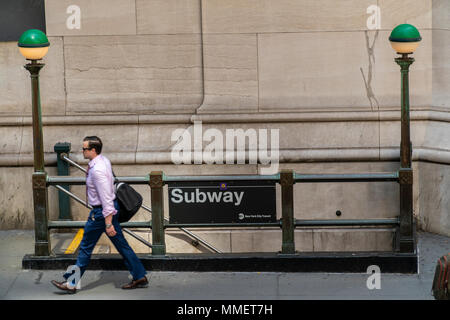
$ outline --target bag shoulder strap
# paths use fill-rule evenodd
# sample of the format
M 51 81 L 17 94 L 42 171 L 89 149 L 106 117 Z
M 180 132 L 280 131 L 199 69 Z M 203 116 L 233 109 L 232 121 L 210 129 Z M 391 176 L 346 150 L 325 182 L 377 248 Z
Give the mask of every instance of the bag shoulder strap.
M 110 169 L 112 169 L 112 173 L 114 178 L 114 183 L 118 183 L 119 182 L 112 168 Z

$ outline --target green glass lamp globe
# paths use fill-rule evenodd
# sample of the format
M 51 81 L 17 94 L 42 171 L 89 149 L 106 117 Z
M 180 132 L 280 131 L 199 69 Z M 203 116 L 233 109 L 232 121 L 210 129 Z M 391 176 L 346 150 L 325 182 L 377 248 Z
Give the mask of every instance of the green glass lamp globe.
M 47 54 L 50 44 L 46 35 L 41 31 L 37 29 L 29 29 L 23 33 L 19 39 L 18 44 L 19 49 L 22 55 L 28 60 L 39 60 L 43 58 Z
M 416 50 L 419 45 L 419 43 L 422 39 L 419 32 L 413 25 L 407 24 L 401 24 L 393 29 L 389 38 L 392 48 L 398 53 L 412 53 Z

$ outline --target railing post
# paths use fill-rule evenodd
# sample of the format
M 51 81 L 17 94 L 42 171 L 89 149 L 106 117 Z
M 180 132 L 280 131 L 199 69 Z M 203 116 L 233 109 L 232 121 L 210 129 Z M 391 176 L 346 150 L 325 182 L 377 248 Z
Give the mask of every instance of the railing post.
M 71 143 L 66 142 L 63 143 L 59 142 L 54 146 L 54 150 L 57 154 L 57 172 L 58 176 L 70 176 L 69 169 L 69 164 L 61 158 L 61 154 L 65 154 L 68 158 L 71 147 Z M 72 220 L 71 210 L 70 205 L 70 200 L 69 196 L 62 191 L 58 190 L 59 212 L 59 220 Z M 70 185 L 64 185 L 61 187 L 70 192 Z
M 47 172 L 34 172 L 32 176 L 33 198 L 34 208 L 35 230 L 35 256 L 49 256 L 51 249 L 50 240 L 48 226 L 48 192 L 46 184 L 47 178 Z
M 293 170 L 282 170 L 280 174 L 280 178 L 282 201 L 282 254 L 295 254 L 294 230 L 295 226 L 294 216 L 293 193 L 294 178 L 294 174 Z
M 150 174 L 151 202 L 152 212 L 152 255 L 165 255 L 166 253 L 165 237 L 164 228 L 164 211 L 163 204 L 164 206 L 163 191 L 163 171 L 152 171 Z
M 413 230 L 414 226 L 413 221 L 413 170 L 410 168 L 400 168 L 399 173 L 400 195 L 400 218 L 399 235 L 398 250 L 403 253 L 410 253 L 415 251 L 414 231 Z

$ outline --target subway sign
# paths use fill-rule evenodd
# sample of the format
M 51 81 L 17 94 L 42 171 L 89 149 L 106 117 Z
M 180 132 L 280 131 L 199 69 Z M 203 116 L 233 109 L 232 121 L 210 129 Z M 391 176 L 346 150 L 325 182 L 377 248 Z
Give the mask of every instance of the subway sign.
M 269 181 L 208 181 L 204 182 L 172 182 L 168 184 L 169 198 L 169 223 L 251 223 L 272 222 L 276 222 L 276 191 L 275 182 Z

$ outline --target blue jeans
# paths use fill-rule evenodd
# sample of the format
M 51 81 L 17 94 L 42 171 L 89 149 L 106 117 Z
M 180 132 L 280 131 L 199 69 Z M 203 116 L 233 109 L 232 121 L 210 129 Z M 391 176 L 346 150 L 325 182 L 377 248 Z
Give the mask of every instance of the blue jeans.
M 85 225 L 83 238 L 81 242 L 76 264 L 80 269 L 80 277 L 83 275 L 90 261 L 91 255 L 95 246 L 106 227 L 101 207 L 90 210 L 89 217 Z M 117 250 L 121 255 L 127 268 L 133 277 L 133 280 L 137 280 L 142 278 L 146 275 L 146 271 L 141 262 L 129 245 L 124 237 L 121 227 L 118 221 L 118 214 L 113 216 L 112 223 L 117 234 L 113 237 L 109 237 Z M 119 211 L 120 210 L 116 199 L 114 202 L 115 209 Z M 70 277 L 72 273 L 66 273 L 63 275 L 66 280 Z

